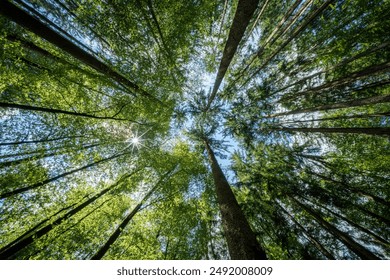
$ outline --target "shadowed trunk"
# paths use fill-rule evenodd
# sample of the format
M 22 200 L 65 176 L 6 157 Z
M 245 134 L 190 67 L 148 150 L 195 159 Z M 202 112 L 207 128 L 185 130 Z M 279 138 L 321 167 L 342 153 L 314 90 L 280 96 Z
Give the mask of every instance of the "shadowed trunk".
M 249 23 L 251 19 L 253 14 L 258 6 L 259 0 L 239 0 L 236 11 L 226 44 L 224 49 L 223 54 L 214 85 L 206 107 L 205 111 L 208 111 L 215 97 L 219 87 L 222 81 L 231 62 L 240 42 Z
M 205 140 L 205 144 L 208 154 L 210 162 L 216 190 L 217 198 L 221 214 L 224 233 L 228 246 L 230 257 L 234 260 L 244 260 L 267 259 L 265 252 L 260 246 L 253 231 L 252 230 L 236 199 L 227 180 L 223 173 L 207 140 Z
M 110 157 L 99 160 L 84 166 L 61 174 L 45 180 L 26 187 L 21 188 L 11 191 L 0 194 L 0 199 L 1 199 L 31 190 L 45 185 L 72 174 L 89 168 L 95 166 L 99 164 L 127 154 L 130 154 L 130 152 L 124 152 L 126 153 L 116 154 Z
M 119 184 L 125 179 L 129 177 L 137 171 L 134 172 L 123 177 L 114 184 L 104 189 L 75 208 L 69 211 L 63 216 L 58 218 L 49 224 L 40 229 L 35 232 L 36 226 L 0 250 L 0 259 L 12 259 L 17 253 L 31 244 L 37 239 L 48 233 L 50 231 L 56 226 L 61 224 L 64 221 L 68 219 L 76 214 L 111 190 Z
M 328 222 L 318 213 L 312 209 L 308 206 L 302 203 L 295 198 L 291 197 L 296 204 L 298 205 L 314 218 L 321 226 L 330 232 L 344 244 L 348 248 L 352 251 L 362 259 L 369 260 L 378 260 L 381 259 L 374 254 L 352 239 L 350 236 L 336 228 L 336 227 Z
M 121 233 L 128 224 L 132 219 L 141 209 L 141 208 L 147 199 L 157 190 L 161 183 L 176 167 L 175 168 L 170 171 L 169 171 L 163 175 L 163 176 L 156 184 L 142 199 L 137 205 L 126 217 L 116 229 L 112 234 L 107 241 L 91 258 L 91 260 L 100 260 L 106 253 L 109 249 L 112 244 L 117 240 Z
M 112 69 L 101 61 L 86 51 L 82 49 L 69 39 L 58 33 L 17 6 L 7 1 L 0 1 L 0 14 L 1 14 L 20 25 L 53 44 L 104 75 L 108 76 L 120 84 L 129 89 L 133 92 L 152 99 L 157 100 L 156 98 L 143 90 L 137 85 L 129 80 L 121 74 Z
M 342 127 L 336 128 L 328 128 L 316 127 L 312 128 L 310 127 L 306 127 L 290 128 L 282 127 L 280 128 L 272 128 L 272 130 L 286 131 L 291 132 L 295 132 L 318 133 L 330 133 L 359 134 L 378 135 L 382 135 L 386 136 L 390 135 L 390 128 L 382 127 L 369 127 L 363 128 L 365 127 L 343 128 Z
M 34 106 L 19 104 L 12 103 L 0 102 L 0 107 L 3 108 L 10 108 L 30 111 L 34 111 L 50 113 L 55 114 L 62 114 L 82 117 L 87 118 L 106 120 L 125 121 L 127 121 L 141 125 L 143 124 L 133 120 L 122 118 L 117 118 L 114 116 L 118 115 L 123 108 L 124 106 L 121 107 L 118 112 L 117 112 L 112 116 L 98 116 L 87 113 L 82 113 L 69 111 L 58 109 L 49 108 Z
M 305 109 L 301 109 L 289 111 L 287 112 L 274 114 L 267 117 L 277 117 L 291 115 L 296 114 L 309 113 L 323 111 L 338 109 L 348 108 L 355 107 L 385 103 L 389 103 L 390 101 L 390 95 L 379 95 L 381 96 L 377 96 L 359 99 L 349 101 L 330 104 L 313 107 Z M 390 82 L 386 81 L 386 85 Z
M 315 238 L 292 216 L 279 202 L 276 202 L 276 204 L 282 211 L 282 212 L 286 214 L 290 219 L 303 233 L 312 244 L 325 256 L 329 259 L 331 260 L 335 260 L 334 256 Z

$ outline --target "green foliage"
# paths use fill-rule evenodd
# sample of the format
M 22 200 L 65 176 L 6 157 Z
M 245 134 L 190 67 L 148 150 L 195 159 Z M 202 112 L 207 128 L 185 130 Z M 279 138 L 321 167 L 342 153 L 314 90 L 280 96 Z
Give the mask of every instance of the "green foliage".
M 381 0 L 293 1 L 261 1 L 240 42 L 213 103 L 208 109 L 213 80 L 218 71 L 227 40 L 239 1 L 175 1 L 171 0 L 103 1 L 32 0 L 15 2 L 22 9 L 71 42 L 76 49 L 86 52 L 112 70 L 112 74 L 99 71 L 70 53 L 66 46 L 48 41 L 14 22 L 5 15 L 0 16 L 0 254 L 30 238 L 28 242 L 7 258 L 18 259 L 89 259 L 102 247 L 130 212 L 138 205 L 143 204 L 105 254 L 103 259 L 229 259 L 211 172 L 205 151 L 205 139 L 221 159 L 228 158 L 226 140 L 231 139 L 237 151 L 231 155 L 227 174 L 238 202 L 269 259 L 359 259 L 372 255 L 384 259 L 390 258 L 389 213 L 390 185 L 389 108 L 389 50 L 390 2 Z M 113 72 L 140 87 L 137 91 L 120 82 Z M 145 202 L 142 198 L 152 190 Z

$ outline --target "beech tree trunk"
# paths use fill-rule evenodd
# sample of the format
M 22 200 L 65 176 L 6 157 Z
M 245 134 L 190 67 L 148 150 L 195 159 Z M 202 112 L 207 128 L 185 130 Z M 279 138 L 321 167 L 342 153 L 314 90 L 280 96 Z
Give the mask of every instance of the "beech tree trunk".
M 238 260 L 242 260 L 267 259 L 266 253 L 260 246 L 253 231 L 252 230 L 237 201 L 226 178 L 223 173 L 207 140 L 205 140 L 205 145 L 208 153 L 215 185 L 217 197 L 222 219 L 222 223 L 231 259 Z

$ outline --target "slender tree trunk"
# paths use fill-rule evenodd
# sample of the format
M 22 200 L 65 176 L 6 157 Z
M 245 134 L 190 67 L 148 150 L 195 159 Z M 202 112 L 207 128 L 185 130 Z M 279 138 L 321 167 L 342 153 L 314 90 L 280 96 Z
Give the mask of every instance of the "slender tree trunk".
M 343 60 L 335 65 L 332 66 L 324 70 L 317 72 L 285 86 L 271 93 L 269 96 L 273 96 L 278 93 L 296 85 L 302 84 L 303 83 L 322 74 L 325 74 L 333 71 L 339 67 L 345 66 L 350 63 L 354 61 L 363 57 L 368 56 L 373 53 L 377 52 L 383 49 L 385 49 L 389 46 L 390 42 L 385 42 L 381 44 L 372 48 L 366 50 L 356 55 L 349 58 Z M 297 69 L 296 71 L 297 73 L 299 69 Z
M 362 259 L 371 260 L 379 260 L 380 258 L 352 239 L 350 236 L 336 228 L 336 227 L 328 222 L 318 213 L 312 209 L 295 198 L 291 197 L 297 205 L 298 205 L 314 218 L 323 228 L 327 230 L 331 233 L 338 239 L 347 247 Z
M 0 169 L 3 168 L 20 164 L 24 162 L 46 158 L 57 155 L 61 155 L 70 152 L 65 150 L 66 151 L 58 152 L 59 151 L 54 151 L 50 153 L 44 153 L 16 160 L 3 162 L 0 163 Z M 82 150 L 83 150 L 95 147 L 100 145 L 102 144 L 95 144 L 91 145 L 88 145 L 80 147 L 77 151 L 78 152 Z
M 25 238 L 21 237 L 17 238 L 18 242 L 13 241 L 11 243 L 0 250 L 0 259 L 12 259 L 14 255 L 31 244 L 37 239 L 48 233 L 50 231 L 55 227 L 79 212 L 105 194 L 121 183 L 125 179 L 129 177 L 137 171 L 134 172 L 123 177 L 114 184 L 104 189 L 75 208 L 69 211 L 63 216 L 58 218 L 54 221 L 47 225 L 36 231 L 35 232 L 35 227 L 31 230 L 22 235 Z
M 91 260 L 100 260 L 106 253 L 109 249 L 112 244 L 117 240 L 121 233 L 134 216 L 138 213 L 142 206 L 142 203 L 139 203 L 126 217 L 121 223 L 111 236 L 109 238 L 105 244 L 91 257 Z
M 294 92 L 293 94 L 285 95 L 278 100 L 277 103 L 283 102 L 299 97 L 303 97 L 314 93 L 318 93 L 324 90 L 331 88 L 331 89 L 346 85 L 357 80 L 366 78 L 375 74 L 379 74 L 387 71 L 390 67 L 390 61 L 382 64 L 370 66 L 364 69 L 348 74 L 344 77 L 331 81 L 327 82 L 324 84 L 299 92 Z M 384 82 L 380 82 L 377 84 L 381 85 L 381 83 L 385 85 L 389 83 L 386 79 Z M 367 86 L 370 87 L 370 85 Z M 363 88 L 364 90 L 364 85 Z
M 77 46 L 76 44 L 55 31 L 32 16 L 14 4 L 7 1 L 0 1 L 0 14 L 1 14 L 20 25 L 48 41 L 99 72 L 110 77 L 117 82 L 134 92 L 147 97 L 157 100 L 157 99 L 148 93 L 119 73 L 114 70 L 86 51 Z
M 222 81 L 231 62 L 240 42 L 249 23 L 251 19 L 253 14 L 258 6 L 259 0 L 239 0 L 236 12 L 233 21 L 223 53 L 223 54 L 214 85 L 206 107 L 205 111 L 208 111 L 212 103 L 216 96 L 216 94 Z
M 282 212 L 286 214 L 289 218 L 303 233 L 312 244 L 325 256 L 329 259 L 331 260 L 335 260 L 334 256 L 315 238 L 292 216 L 279 202 L 276 202 L 276 203 L 282 211 Z
M 0 146 L 9 146 L 13 145 L 30 144 L 34 144 L 41 143 L 52 142 L 60 140 L 69 139 L 81 138 L 85 138 L 88 136 L 84 135 L 77 135 L 75 136 L 66 136 L 53 138 L 36 140 L 31 140 L 12 142 L 6 142 L 0 143 Z
M 308 122 L 317 122 L 324 121 L 343 120 L 361 118 L 366 118 L 385 117 L 390 117 L 390 112 L 384 112 L 382 113 L 362 114 L 358 115 L 346 116 L 341 116 L 324 118 L 312 119 L 301 120 L 297 120 L 280 123 L 280 124 L 284 125 L 285 124 L 290 124 Z
M 215 185 L 217 197 L 222 219 L 222 223 L 231 258 L 232 259 L 239 259 L 243 260 L 256 259 L 267 259 L 266 253 L 260 246 L 253 231 L 252 230 L 236 199 L 223 173 L 207 140 L 205 140 L 206 149 L 208 153 Z
M 310 174 L 318 177 L 322 179 L 339 185 L 343 187 L 346 191 L 365 196 L 369 197 L 374 200 L 374 201 L 383 205 L 387 207 L 388 208 L 390 208 L 390 203 L 384 199 L 368 192 L 362 189 L 357 188 L 349 185 L 346 183 L 336 180 L 333 179 L 327 176 L 311 171 L 306 171 Z
M 306 198 L 304 198 L 305 200 L 315 204 L 320 207 L 324 209 L 341 220 L 345 221 L 354 227 L 360 230 L 370 236 L 376 242 L 389 247 L 390 243 L 386 240 L 380 236 L 366 228 L 360 225 L 346 217 L 332 210 L 324 205 L 315 202 Z
M 126 217 L 112 234 L 106 242 L 91 258 L 91 260 L 100 260 L 106 253 L 109 249 L 112 244 L 117 240 L 121 233 L 136 214 L 140 211 L 142 206 L 153 193 L 159 188 L 161 183 L 176 167 L 173 170 L 169 171 L 163 175 L 163 176 L 158 182 L 142 199 L 137 205 Z
M 318 133 L 328 133 L 359 134 L 378 135 L 382 135 L 386 136 L 390 135 L 390 128 L 384 127 L 369 127 L 365 128 L 361 127 L 356 127 L 350 128 L 352 127 L 345 128 L 339 127 L 341 128 L 331 128 L 313 127 L 315 128 L 307 127 L 289 128 L 285 127 L 282 127 L 278 128 L 272 128 L 272 130 L 284 131 L 291 132 L 295 132 Z
M 75 173 L 86 169 L 97 165 L 101 163 L 106 162 L 113 159 L 131 153 L 129 152 L 125 152 L 120 154 L 116 154 L 110 157 L 99 160 L 84 166 L 61 174 L 45 180 L 26 187 L 21 188 L 11 191 L 0 194 L 0 199 L 2 199 L 21 193 L 38 188 L 47 184 L 55 181 L 59 179 Z
M 378 95 L 380 96 L 369 97 L 367 98 L 357 99 L 349 101 L 330 104 L 313 107 L 305 109 L 292 110 L 287 112 L 270 115 L 269 117 L 274 117 L 285 116 L 295 114 L 309 113 L 323 111 L 338 109 L 357 107 L 377 104 L 386 103 L 390 102 L 390 95 Z M 390 81 L 385 81 L 380 84 L 388 84 Z
M 264 67 L 267 66 L 270 61 L 281 51 L 294 39 L 299 36 L 302 31 L 306 29 L 306 27 L 324 11 L 331 3 L 335 1 L 336 0 L 327 0 L 311 14 L 308 18 L 302 25 L 298 26 L 291 36 L 280 45 L 262 64 L 251 76 L 246 79 L 241 87 L 242 87 L 250 81 L 256 75 L 261 71 L 264 70 Z M 262 49 L 260 49 L 258 53 L 259 56 L 262 52 Z
M 81 117 L 88 118 L 105 120 L 126 121 L 141 125 L 143 124 L 133 120 L 122 118 L 116 118 L 117 113 L 116 113 L 112 116 L 98 116 L 87 113 L 82 113 L 69 111 L 58 109 L 49 108 L 34 106 L 18 104 L 12 103 L 0 102 L 0 107 L 5 108 L 10 108 L 24 110 L 31 111 L 35 111 L 48 113 L 57 114 L 62 114 Z

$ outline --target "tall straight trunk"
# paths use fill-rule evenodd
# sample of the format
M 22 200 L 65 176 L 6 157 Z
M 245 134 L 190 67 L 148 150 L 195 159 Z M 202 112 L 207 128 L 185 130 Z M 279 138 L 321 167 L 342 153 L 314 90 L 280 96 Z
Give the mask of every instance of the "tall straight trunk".
M 390 95 L 378 95 L 380 96 L 376 96 L 365 98 L 357 99 L 349 101 L 330 104 L 313 107 L 305 109 L 301 109 L 289 111 L 287 112 L 279 113 L 268 116 L 268 118 L 271 117 L 277 117 L 291 115 L 295 114 L 310 113 L 330 110 L 348 108 L 357 107 L 377 104 L 386 103 L 390 102 Z
M 7 1 L 0 1 L 0 14 L 6 17 L 41 37 L 68 53 L 77 59 L 103 74 L 111 78 L 120 84 L 129 89 L 133 92 L 152 99 L 157 100 L 156 98 L 143 90 L 137 85 L 129 80 L 121 74 L 112 69 L 107 65 L 86 51 L 79 47 L 69 39 L 58 33 L 17 6 Z
M 258 6 L 259 0 L 239 0 L 233 21 L 231 26 L 226 44 L 224 49 L 222 58 L 220 64 L 215 82 L 205 110 L 208 111 L 212 103 L 216 96 L 216 94 L 222 81 L 231 62 L 240 42 L 251 19 L 253 14 Z
M 368 56 L 376 52 L 380 51 L 384 49 L 385 51 L 388 46 L 389 46 L 390 42 L 385 42 L 379 45 L 368 49 L 349 58 L 344 59 L 338 63 L 324 70 L 315 73 L 305 77 L 297 81 L 287 85 L 271 93 L 269 96 L 273 96 L 278 93 L 289 88 L 303 83 L 322 74 L 330 73 L 334 71 L 336 69 L 340 67 L 344 66 L 363 57 Z M 296 69 L 295 72 L 298 72 L 299 69 Z
M 60 140 L 71 139 L 81 138 L 85 138 L 88 136 L 84 135 L 77 135 L 73 136 L 65 136 L 53 138 L 48 138 L 37 140 L 28 140 L 12 142 L 6 142 L 0 143 L 0 146 L 10 146 L 14 145 L 31 144 L 44 143 L 48 142 L 52 142 Z
M 10 161 L 0 162 L 0 169 L 3 168 L 11 166 L 15 166 L 22 163 L 46 158 L 51 157 L 57 155 L 62 155 L 70 152 L 65 150 L 65 151 L 60 152 L 56 151 L 54 151 L 50 153 L 44 153 L 32 155 L 32 156 Z M 102 144 L 93 144 L 91 145 L 87 145 L 83 146 L 76 150 L 78 152 L 83 150 L 88 149 L 101 145 Z
M 302 232 L 313 245 L 325 256 L 329 259 L 331 260 L 335 260 L 334 256 L 315 238 L 292 216 L 279 202 L 276 202 L 276 204 L 282 211 L 282 212 L 286 214 L 289 218 Z
M 176 167 L 175 168 L 170 171 L 169 171 L 163 175 L 153 188 L 147 193 L 137 205 L 126 217 L 116 229 L 109 238 L 106 242 L 91 258 L 91 260 L 100 260 L 106 253 L 109 249 L 112 244 L 117 240 L 121 233 L 128 224 L 136 214 L 140 211 L 142 206 L 153 193 L 159 188 L 161 183 Z
M 125 152 L 123 153 L 114 155 L 94 162 L 84 166 L 61 174 L 50 178 L 32 185 L 21 188 L 11 191 L 0 194 L 0 199 L 2 199 L 21 193 L 38 188 L 47 184 L 75 173 L 89 168 L 108 161 L 130 153 L 131 152 Z
M 314 87 L 300 92 L 294 92 L 293 94 L 285 95 L 275 102 L 281 102 L 291 100 L 298 97 L 303 97 L 315 93 L 320 93 L 322 90 L 331 89 L 350 84 L 353 82 L 375 75 L 380 74 L 384 72 L 388 72 L 390 66 L 390 62 L 386 62 L 381 64 L 377 65 L 370 66 L 358 71 L 351 73 L 347 74 L 347 76 L 342 77 L 332 81 L 327 82 L 319 86 Z M 383 82 L 385 86 L 388 83 Z M 368 84 L 367 87 L 371 87 Z M 378 84 L 380 85 L 382 81 Z M 361 88 L 364 89 L 364 86 Z M 386 81 L 388 80 L 383 80 Z
M 363 114 L 348 116 L 341 116 L 322 118 L 313 119 L 301 120 L 297 120 L 285 122 L 281 123 L 282 125 L 287 124 L 301 123 L 308 122 L 317 122 L 324 121 L 343 120 L 351 119 L 366 118 L 386 117 L 390 117 L 390 111 L 388 112 L 367 114 Z
M 390 242 L 386 240 L 374 232 L 366 228 L 344 216 L 338 213 L 322 204 L 320 204 L 312 200 L 305 198 L 304 197 L 305 200 L 315 204 L 320 207 L 324 209 L 341 220 L 345 221 L 354 227 L 360 230 L 368 235 L 377 243 L 379 243 L 386 246 L 390 246 Z
M 105 244 L 91 257 L 91 260 L 100 260 L 106 253 L 109 249 L 112 244 L 117 240 L 121 233 L 135 215 L 138 213 L 142 206 L 142 203 L 139 203 L 126 217 L 117 228 L 109 238 Z
M 142 125 L 143 124 L 136 121 L 125 118 L 116 118 L 115 116 L 119 114 L 121 110 L 124 106 L 116 113 L 111 116 L 98 116 L 87 113 L 82 113 L 71 111 L 65 111 L 67 110 L 48 108 L 35 106 L 19 104 L 3 102 L 0 102 L 0 107 L 3 108 L 10 108 L 22 110 L 33 111 L 49 113 L 56 114 L 61 114 L 81 117 L 88 118 L 104 120 L 126 121 L 138 124 L 138 125 Z
M 311 14 L 308 17 L 302 25 L 300 25 L 294 30 L 293 34 L 280 45 L 262 64 L 255 72 L 248 77 L 240 87 L 242 88 L 245 85 L 256 75 L 261 71 L 265 69 L 263 68 L 268 65 L 270 61 L 288 45 L 292 40 L 296 38 L 300 35 L 302 31 L 306 29 L 308 25 L 312 23 L 330 4 L 336 0 L 327 0 Z M 257 54 L 258 56 L 262 53 L 262 49 L 260 49 Z
M 51 231 L 55 227 L 76 214 L 111 190 L 118 185 L 125 179 L 129 177 L 139 170 L 136 171 L 123 177 L 112 185 L 104 189 L 87 200 L 73 209 L 69 211 L 64 215 L 58 218 L 49 224 L 36 231 L 35 232 L 35 227 L 31 230 L 22 235 L 25 237 L 21 237 L 17 238 L 17 242 L 14 241 L 0 250 L 0 259 L 12 259 L 17 253 L 31 244 L 37 239 L 41 237 Z
M 253 54 L 251 59 L 250 59 L 248 64 L 246 65 L 244 69 L 240 71 L 240 73 L 235 79 L 233 83 L 234 84 L 240 79 L 241 79 L 244 74 L 252 64 L 259 56 L 266 47 L 271 40 L 272 39 L 273 39 L 271 44 L 281 35 L 274 37 L 275 33 L 279 31 L 282 26 L 287 20 L 291 15 L 296 8 L 302 1 L 303 0 L 297 0 L 284 15 L 280 22 L 278 23 L 262 45 L 257 51 L 257 52 Z M 252 27 L 251 31 L 248 33 L 251 34 L 261 16 L 269 2 L 269 0 L 266 0 L 262 7 L 262 8 L 255 22 Z
M 310 127 L 303 127 L 293 128 L 282 127 L 278 128 L 272 128 L 272 130 L 284 131 L 291 132 L 295 132 L 318 133 L 332 133 L 355 134 L 359 134 L 378 135 L 382 135 L 386 136 L 390 135 L 390 128 L 382 127 L 352 127 L 344 128 L 340 127 L 338 128 L 334 128 Z
M 352 251 L 362 259 L 371 260 L 379 260 L 380 258 L 352 239 L 350 236 L 336 228 L 336 227 L 328 222 L 317 212 L 293 197 L 291 197 L 295 203 L 301 207 L 305 211 L 309 214 L 325 229 L 334 235 L 338 239 L 348 248 Z
M 308 173 L 315 176 L 327 181 L 337 184 L 343 187 L 346 191 L 364 196 L 369 197 L 374 200 L 374 201 L 383 205 L 387 207 L 388 208 L 390 208 L 390 202 L 387 201 L 383 198 L 379 197 L 376 195 L 368 192 L 363 189 L 360 189 L 350 185 L 344 182 L 336 180 L 327 176 L 311 171 L 307 171 L 307 173 Z
M 229 184 L 226 179 L 207 140 L 205 140 L 205 146 L 208 153 L 215 185 L 217 197 L 222 219 L 222 223 L 231 259 L 241 260 L 260 259 L 267 259 L 266 253 L 259 244 L 254 233 L 251 228 L 236 199 Z

